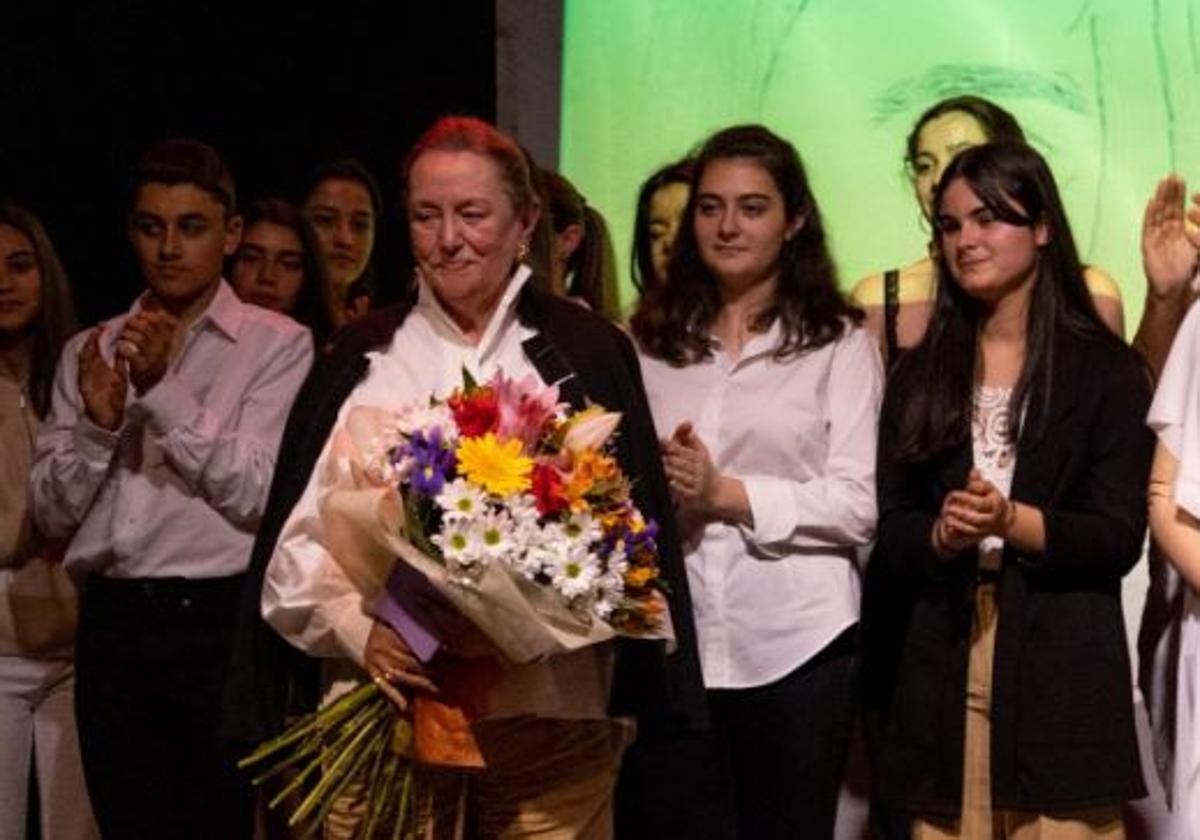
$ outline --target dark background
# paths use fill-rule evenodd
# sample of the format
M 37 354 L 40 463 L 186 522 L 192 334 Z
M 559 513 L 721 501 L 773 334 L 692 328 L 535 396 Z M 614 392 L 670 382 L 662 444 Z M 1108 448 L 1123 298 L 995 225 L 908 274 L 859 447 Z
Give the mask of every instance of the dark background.
M 0 194 L 21 201 L 43 219 L 72 280 L 83 325 L 126 310 L 140 285 L 125 238 L 123 208 L 125 176 L 142 149 L 155 139 L 192 135 L 217 147 L 231 164 L 238 182 L 239 201 L 269 193 L 293 199 L 310 171 L 320 162 L 347 155 L 359 156 L 377 176 L 390 209 L 397 193 L 396 165 L 409 145 L 439 114 L 462 113 L 495 119 L 495 12 L 491 0 L 292 3 L 288 7 L 223 0 L 155 3 L 124 0 L 90 3 L 28 1 L 6 4 L 0 42 Z M 400 288 L 396 215 L 392 210 L 381 220 L 376 253 L 378 285 L 384 297 Z

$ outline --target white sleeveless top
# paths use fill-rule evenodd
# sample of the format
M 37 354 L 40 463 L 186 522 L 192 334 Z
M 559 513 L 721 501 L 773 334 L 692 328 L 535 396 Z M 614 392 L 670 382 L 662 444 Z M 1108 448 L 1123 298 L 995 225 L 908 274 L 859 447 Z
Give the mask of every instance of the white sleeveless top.
M 1011 423 L 1010 405 L 1013 388 L 981 385 L 976 388 L 973 399 L 972 436 L 974 465 L 981 473 L 984 479 L 994 484 L 1006 498 L 1010 495 L 1016 456 L 1016 446 L 1010 435 Z M 988 536 L 979 543 L 980 567 L 991 569 L 999 569 L 1004 543 L 1003 539 L 997 536 Z

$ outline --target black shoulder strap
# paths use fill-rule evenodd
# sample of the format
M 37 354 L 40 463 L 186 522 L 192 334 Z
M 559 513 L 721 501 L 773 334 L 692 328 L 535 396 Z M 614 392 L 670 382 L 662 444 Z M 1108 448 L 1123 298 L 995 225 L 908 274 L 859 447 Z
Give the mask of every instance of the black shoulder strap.
M 522 342 L 523 351 L 544 382 L 550 385 L 557 385 L 562 399 L 569 403 L 574 410 L 581 410 L 587 407 L 587 398 L 583 386 L 570 362 L 563 354 L 543 330 Z
M 890 365 L 897 357 L 900 350 L 898 336 L 899 293 L 899 270 L 891 269 L 884 273 L 885 341 L 886 345 L 885 364 Z

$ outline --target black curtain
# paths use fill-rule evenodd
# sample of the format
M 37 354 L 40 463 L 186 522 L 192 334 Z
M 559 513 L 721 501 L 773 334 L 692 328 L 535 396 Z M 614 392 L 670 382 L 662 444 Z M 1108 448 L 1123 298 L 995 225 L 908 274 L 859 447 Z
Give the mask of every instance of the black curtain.
M 270 194 L 294 199 L 309 171 L 319 162 L 349 154 L 363 159 L 379 178 L 389 211 L 382 222 L 376 258 L 378 285 L 385 296 L 396 293 L 402 281 L 402 248 L 394 206 L 397 189 L 396 165 L 410 143 L 438 114 L 461 113 L 495 119 L 495 15 L 492 0 L 429 2 L 332 0 L 281 5 L 223 0 L 142 3 L 131 0 L 80 3 L 40 0 L 7 4 L 0 35 L 0 194 L 24 202 L 44 220 L 72 279 L 84 325 L 124 310 L 140 286 L 125 239 L 123 205 L 126 172 L 148 142 L 172 136 L 193 136 L 217 146 L 233 166 L 241 199 Z

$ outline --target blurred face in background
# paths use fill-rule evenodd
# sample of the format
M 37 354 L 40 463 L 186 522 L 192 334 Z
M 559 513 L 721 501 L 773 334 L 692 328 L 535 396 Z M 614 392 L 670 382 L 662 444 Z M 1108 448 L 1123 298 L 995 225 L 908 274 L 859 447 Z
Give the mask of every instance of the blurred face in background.
M 306 199 L 302 209 L 315 229 L 327 278 L 331 286 L 331 300 L 344 302 L 349 286 L 362 276 L 368 265 L 374 244 L 376 220 L 370 192 L 360 181 L 337 178 L 329 178 L 319 182 Z
M 665 282 L 672 251 L 689 196 L 689 185 L 681 182 L 672 182 L 655 191 L 650 200 L 648 228 L 651 258 L 656 280 L 659 284 Z
M 18 228 L 5 224 L 0 224 L 0 340 L 22 337 L 29 332 L 36 322 L 41 307 L 41 272 L 32 243 L 25 233 Z
M 933 219 L 932 203 L 935 190 L 943 172 L 957 154 L 968 148 L 987 143 L 989 138 L 975 117 L 963 111 L 951 111 L 929 120 L 919 131 L 917 137 L 917 153 L 911 164 L 911 175 L 915 192 L 925 219 Z
M 304 279 L 304 252 L 300 237 L 289 227 L 269 221 L 259 221 L 246 229 L 233 261 L 231 281 L 239 296 L 246 301 L 284 314 L 293 312 Z

